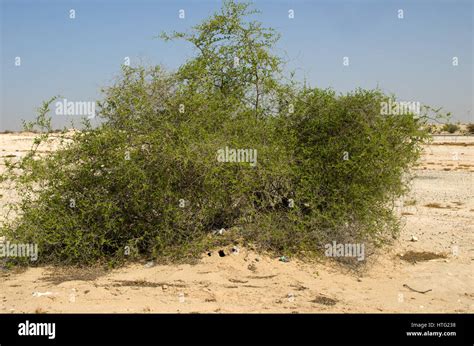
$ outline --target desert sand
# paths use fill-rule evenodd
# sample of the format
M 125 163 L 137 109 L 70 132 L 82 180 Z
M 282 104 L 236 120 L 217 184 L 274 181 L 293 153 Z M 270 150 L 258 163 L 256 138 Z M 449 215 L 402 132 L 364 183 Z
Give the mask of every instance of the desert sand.
M 227 250 L 226 257 L 219 257 L 217 249 L 194 265 L 160 265 L 136 263 L 112 271 L 104 272 L 98 269 L 76 269 L 41 267 L 17 271 L 0 270 L 0 313 L 112 312 L 151 313 L 163 312 L 200 313 L 257 313 L 261 312 L 284 313 L 379 312 L 474 312 L 474 203 L 473 199 L 474 167 L 474 136 L 437 136 L 432 144 L 426 146 L 422 160 L 414 172 L 411 193 L 398 203 L 397 210 L 404 225 L 399 238 L 391 245 L 378 250 L 369 256 L 364 266 L 351 269 L 330 260 L 301 260 L 291 259 L 287 264 L 276 257 L 256 253 L 251 249 L 241 249 L 237 254 Z M 33 134 L 1 134 L 0 139 L 1 156 L 14 158 L 25 154 L 31 145 Z M 5 216 L 5 203 L 15 198 L 15 193 L 2 183 L 0 194 L 0 219 Z M 42 149 L 44 153 L 54 149 L 53 145 Z

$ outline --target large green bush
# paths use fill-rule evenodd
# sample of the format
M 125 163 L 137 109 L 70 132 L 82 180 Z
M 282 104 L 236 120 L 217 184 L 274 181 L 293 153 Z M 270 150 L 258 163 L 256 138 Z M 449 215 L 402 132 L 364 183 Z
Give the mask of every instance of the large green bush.
M 227 2 L 223 9 L 188 33 L 163 34 L 164 39 L 186 39 L 197 47 L 197 55 L 174 73 L 168 73 L 159 67 L 124 67 L 122 76 L 116 84 L 104 90 L 104 99 L 99 105 L 100 126 L 92 127 L 86 122 L 82 131 L 63 135 L 65 141 L 61 149 L 41 158 L 35 152 L 36 145 L 47 140 L 51 129 L 48 111 L 55 99 L 45 102 L 33 127 L 42 131 L 31 153 L 21 161 L 8 163 L 8 173 L 3 177 L 14 182 L 22 197 L 22 201 L 14 205 L 17 217 L 6 221 L 0 231 L 12 242 L 37 243 L 40 251 L 39 263 L 93 263 L 99 261 L 119 262 L 127 258 L 153 257 L 176 260 L 195 258 L 206 248 L 227 241 L 251 242 L 261 249 L 292 255 L 305 250 L 316 254 L 329 241 L 347 242 L 362 241 L 376 244 L 397 234 L 397 221 L 392 212 L 393 201 L 405 192 L 406 174 L 418 157 L 421 143 L 427 138 L 427 132 L 421 130 L 425 117 L 412 114 L 389 116 L 380 114 L 380 104 L 390 99 L 379 91 L 358 90 L 346 95 L 337 95 L 334 91 L 302 87 L 282 77 L 281 60 L 270 54 L 277 37 L 272 30 L 262 28 L 259 23 L 243 21 L 251 12 L 247 4 Z M 219 162 L 218 151 L 224 148 L 251 149 L 258 153 L 256 165 L 245 162 Z M 223 228 L 234 230 L 227 236 L 213 236 L 213 231 Z

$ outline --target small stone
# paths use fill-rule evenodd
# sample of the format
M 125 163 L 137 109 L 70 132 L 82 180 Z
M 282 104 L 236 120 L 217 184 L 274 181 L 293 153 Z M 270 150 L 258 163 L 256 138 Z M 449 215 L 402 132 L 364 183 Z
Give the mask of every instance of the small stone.
M 258 269 L 257 268 L 254 263 L 250 263 L 252 264 L 249 264 L 247 268 L 253 272 L 254 272 Z
M 410 241 L 415 242 L 419 241 L 418 240 L 418 238 L 417 237 L 413 235 L 414 236 L 412 236 Z
M 49 292 L 34 292 L 33 291 L 32 296 L 37 297 L 48 296 L 53 295 L 53 293 L 48 291 Z

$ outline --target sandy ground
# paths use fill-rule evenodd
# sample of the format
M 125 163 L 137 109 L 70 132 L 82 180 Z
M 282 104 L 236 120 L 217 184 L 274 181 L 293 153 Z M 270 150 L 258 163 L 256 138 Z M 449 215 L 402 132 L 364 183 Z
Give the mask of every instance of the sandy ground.
M 474 137 L 438 136 L 432 145 L 426 147 L 424 156 L 416 170 L 411 193 L 400 202 L 397 211 L 401 216 L 404 226 L 400 238 L 391 246 L 380 250 L 368 258 L 364 268 L 356 271 L 342 267 L 331 261 L 318 261 L 304 262 L 291 259 L 288 263 L 242 248 L 239 253 L 221 257 L 215 252 L 205 255 L 197 265 L 151 265 L 135 264 L 105 273 L 98 270 L 69 270 L 47 267 L 31 268 L 19 273 L 0 271 L 0 313 L 45 312 L 191 312 L 196 313 L 225 312 L 281 312 L 285 313 L 330 312 L 474 312 L 474 200 Z M 2 134 L 0 138 L 1 156 L 24 154 L 31 144 L 31 136 L 20 134 Z M 446 257 L 412 263 L 405 260 L 411 251 L 436 253 Z M 3 185 L 0 200 L 2 206 L 15 195 Z

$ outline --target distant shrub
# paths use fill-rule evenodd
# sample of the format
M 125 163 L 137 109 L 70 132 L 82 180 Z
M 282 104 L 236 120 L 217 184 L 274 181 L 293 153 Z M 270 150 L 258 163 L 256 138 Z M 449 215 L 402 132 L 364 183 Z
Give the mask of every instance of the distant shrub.
M 450 124 L 445 124 L 442 129 L 444 131 L 446 131 L 450 133 L 455 133 L 455 132 L 459 131 L 460 127 L 459 126 L 455 124 L 451 124 L 449 123 Z
M 471 134 L 474 134 L 474 123 L 471 123 L 467 124 L 467 132 Z

